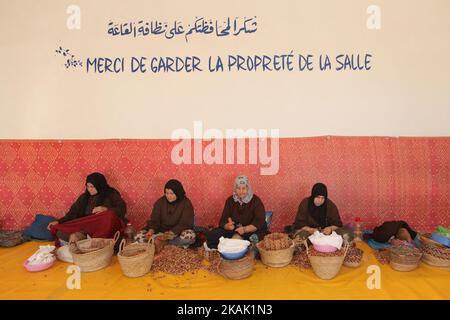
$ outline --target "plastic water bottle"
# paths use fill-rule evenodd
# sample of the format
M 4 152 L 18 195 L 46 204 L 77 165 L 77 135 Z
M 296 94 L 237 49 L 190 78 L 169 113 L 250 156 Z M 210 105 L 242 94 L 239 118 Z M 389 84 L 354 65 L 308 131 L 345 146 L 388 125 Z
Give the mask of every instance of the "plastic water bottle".
M 124 233 L 125 239 L 127 244 L 133 243 L 136 235 L 136 231 L 134 227 L 133 227 L 131 223 L 127 223 L 127 225 L 124 231 Z
M 259 241 L 258 236 L 254 233 L 249 237 L 249 241 L 251 242 L 251 250 L 253 250 L 253 254 L 255 259 L 259 258 L 259 251 L 256 245 Z
M 355 237 L 355 241 L 362 241 L 363 236 L 362 233 L 361 219 L 358 217 L 356 217 L 355 220 L 355 229 L 354 233 Z

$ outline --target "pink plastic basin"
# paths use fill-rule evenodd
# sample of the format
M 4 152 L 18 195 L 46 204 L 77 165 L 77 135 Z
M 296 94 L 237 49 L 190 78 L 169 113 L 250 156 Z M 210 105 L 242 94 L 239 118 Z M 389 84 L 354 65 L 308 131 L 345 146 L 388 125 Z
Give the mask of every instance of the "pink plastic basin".
M 23 265 L 28 271 L 33 272 L 37 272 L 45 270 L 51 267 L 54 263 L 56 259 L 56 257 L 49 262 L 44 264 L 36 265 L 30 265 L 28 264 L 28 260 L 25 261 Z
M 329 253 L 337 251 L 337 248 L 329 245 L 318 245 L 314 244 L 313 246 L 315 250 L 320 252 Z

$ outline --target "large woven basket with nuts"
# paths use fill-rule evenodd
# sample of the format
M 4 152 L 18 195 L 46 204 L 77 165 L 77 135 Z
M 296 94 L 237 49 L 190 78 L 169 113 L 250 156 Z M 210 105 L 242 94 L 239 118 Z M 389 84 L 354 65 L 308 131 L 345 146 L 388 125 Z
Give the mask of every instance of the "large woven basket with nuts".
M 416 248 L 399 246 L 397 247 L 393 247 L 389 248 L 390 258 L 390 266 L 395 270 L 404 272 L 411 271 L 417 268 L 418 265 L 422 256 L 422 252 Z
M 320 252 L 308 247 L 306 240 L 305 239 L 304 243 L 308 257 L 314 272 L 320 279 L 327 280 L 333 279 L 339 272 L 342 266 L 348 250 L 350 246 L 347 244 L 340 250 L 330 253 L 326 253 Z
M 450 267 L 450 248 L 446 247 L 441 244 L 436 242 L 431 239 L 431 234 L 423 234 L 418 237 L 421 243 L 421 249 L 423 253 L 422 261 L 429 265 L 436 267 Z
M 344 260 L 344 266 L 355 268 L 360 266 L 362 262 L 363 252 L 361 249 L 354 247 L 350 247 Z
M 246 278 L 252 275 L 254 268 L 254 257 L 253 250 L 249 250 L 247 254 L 243 258 L 236 260 L 229 260 L 221 258 L 217 268 L 218 268 L 218 273 L 224 277 L 228 279 L 234 280 L 238 280 Z
M 288 265 L 292 260 L 295 247 L 293 242 L 287 234 L 279 233 L 271 233 L 273 234 L 266 235 L 264 239 L 256 245 L 260 254 L 262 262 L 266 265 L 272 267 L 283 267 Z
M 261 243 L 264 249 L 269 251 L 286 249 L 290 247 L 292 243 L 292 241 L 287 234 L 281 233 L 272 233 L 267 235 L 266 235 Z

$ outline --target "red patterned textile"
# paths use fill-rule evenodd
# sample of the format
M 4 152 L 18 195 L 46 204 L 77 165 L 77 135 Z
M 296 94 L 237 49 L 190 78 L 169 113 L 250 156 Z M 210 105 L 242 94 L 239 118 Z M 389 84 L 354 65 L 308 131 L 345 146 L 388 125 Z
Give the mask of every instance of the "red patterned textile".
M 169 179 L 175 178 L 181 181 L 195 208 L 197 225 L 217 224 L 226 198 L 231 195 L 234 178 L 240 174 L 248 175 L 254 191 L 263 201 L 267 210 L 273 211 L 272 231 L 279 231 L 285 225 L 293 222 L 300 200 L 309 195 L 313 183 L 320 181 L 328 186 L 329 196 L 339 208 L 344 224 L 352 222 L 355 217 L 360 217 L 367 227 L 372 227 L 386 220 L 406 220 L 414 229 L 428 231 L 438 225 L 450 226 L 450 137 L 433 138 L 423 137 L 394 138 L 388 137 L 341 137 L 327 136 L 310 138 L 280 138 L 280 166 L 278 174 L 271 176 L 260 175 L 260 165 L 247 164 L 219 165 L 198 164 L 182 165 L 173 164 L 170 158 L 172 147 L 178 143 L 167 140 L 88 140 L 78 141 L 0 140 L 0 229 L 18 229 L 30 225 L 36 213 L 52 214 L 60 218 L 83 190 L 86 175 L 94 171 L 105 173 L 109 183 L 120 191 L 128 206 L 128 215 L 132 223 L 139 227 L 144 225 L 150 214 L 153 203 L 162 195 L 164 183 Z
M 125 228 L 125 223 L 115 214 L 113 210 L 107 210 L 100 213 L 90 215 L 72 220 L 64 223 L 53 225 L 50 228 L 51 233 L 56 237 L 59 230 L 67 235 L 77 232 L 81 232 L 86 234 L 93 238 L 114 238 L 115 233 L 118 231 L 122 234 Z M 59 241 L 57 238 L 55 244 L 59 246 Z

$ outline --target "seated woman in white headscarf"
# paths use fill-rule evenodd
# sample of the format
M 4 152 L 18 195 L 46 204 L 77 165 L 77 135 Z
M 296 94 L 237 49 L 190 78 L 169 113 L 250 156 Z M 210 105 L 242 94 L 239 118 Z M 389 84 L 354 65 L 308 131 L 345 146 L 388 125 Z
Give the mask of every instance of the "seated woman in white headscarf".
M 229 238 L 239 238 L 249 240 L 250 236 L 256 235 L 260 241 L 268 232 L 267 225 L 265 219 L 265 208 L 260 198 L 254 194 L 246 176 L 238 176 L 235 181 L 233 195 L 226 200 L 222 215 L 219 224 L 219 228 L 213 230 L 208 234 L 207 241 L 208 248 L 212 249 L 216 249 L 218 245 L 220 237 Z

